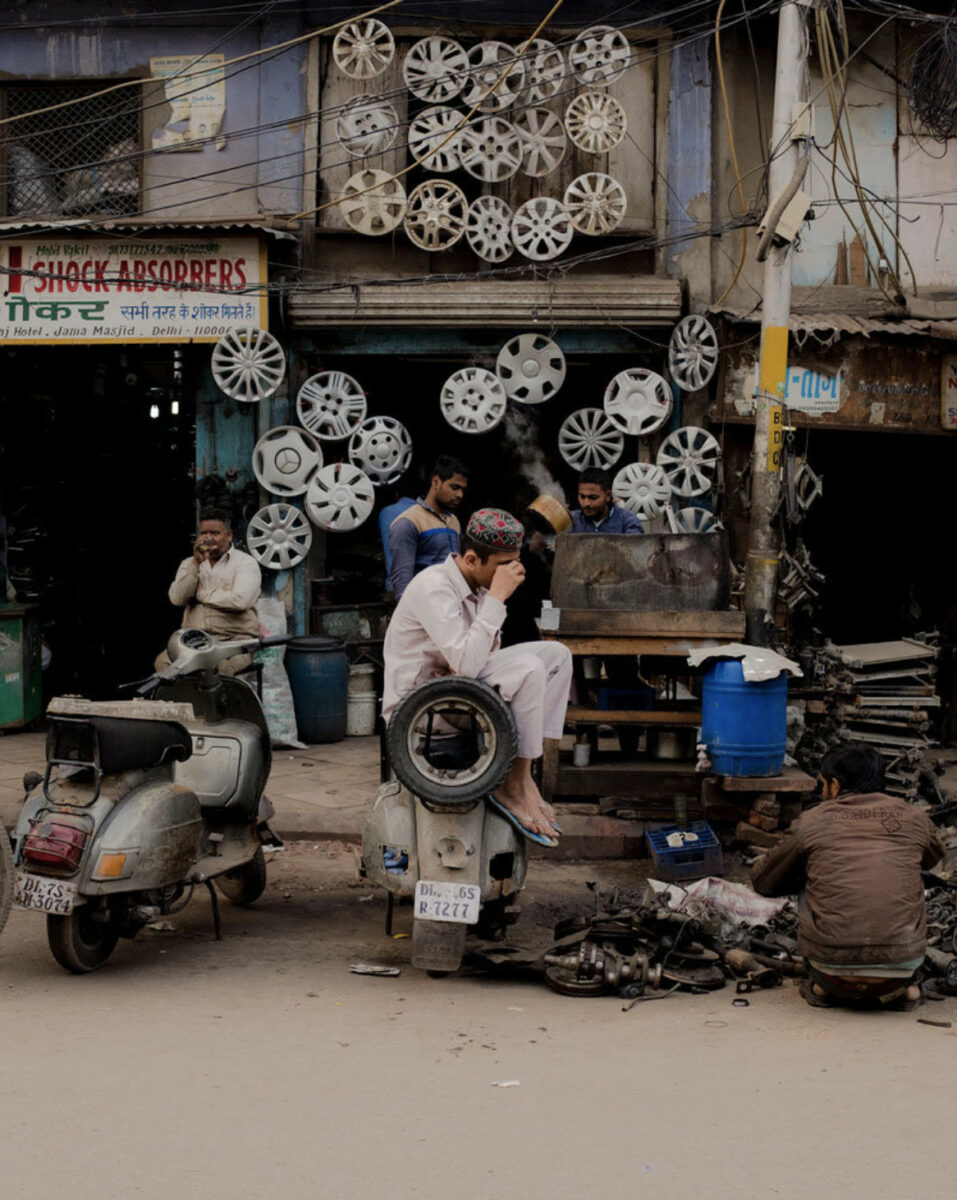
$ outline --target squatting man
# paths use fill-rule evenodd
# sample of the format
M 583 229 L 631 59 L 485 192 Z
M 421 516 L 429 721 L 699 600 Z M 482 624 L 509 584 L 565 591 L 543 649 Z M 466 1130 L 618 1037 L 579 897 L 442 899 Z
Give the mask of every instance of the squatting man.
M 387 722 L 400 699 L 423 681 L 450 674 L 478 679 L 497 689 L 512 709 L 518 736 L 518 755 L 506 778 L 488 801 L 525 836 L 547 847 L 557 845 L 558 828 L 553 808 L 543 799 L 531 776 L 531 763 L 543 753 L 543 738 L 559 739 L 562 735 L 572 673 L 572 657 L 567 647 L 551 642 L 524 642 L 500 650 L 500 630 L 506 615 L 505 602 L 522 583 L 525 571 L 518 559 L 525 529 L 513 516 L 501 510 L 485 508 L 475 513 L 467 525 L 460 552 L 422 571 L 408 584 L 388 626 L 384 647 L 385 663 L 383 717 Z

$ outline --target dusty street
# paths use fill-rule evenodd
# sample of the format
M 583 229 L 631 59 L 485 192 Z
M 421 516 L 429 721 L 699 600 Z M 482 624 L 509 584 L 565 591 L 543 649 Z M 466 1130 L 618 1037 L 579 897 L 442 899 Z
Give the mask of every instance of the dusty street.
M 913 1014 L 858 1015 L 807 1009 L 793 985 L 752 996 L 750 1007 L 733 1007 L 731 988 L 705 996 L 678 995 L 623 1013 L 620 999 L 566 999 L 541 986 L 468 976 L 434 981 L 407 967 L 409 940 L 383 936 L 384 898 L 357 879 L 353 849 L 299 844 L 272 863 L 270 888 L 254 910 L 223 907 L 225 941 L 213 943 L 205 896 L 173 920 L 174 932 L 150 931 L 120 946 L 102 972 L 74 979 L 48 955 L 42 918 L 16 912 L 0 941 L 4 1044 L 2 1063 L 3 1194 L 20 1200 L 113 1198 L 389 1197 L 464 1200 L 495 1194 L 542 1197 L 657 1195 L 674 1200 L 761 1197 L 898 1197 L 949 1191 L 957 1001 L 927 1005 L 915 1015 L 956 1022 L 952 1030 L 918 1025 Z M 533 863 L 522 926 L 543 936 L 559 912 L 590 909 L 585 879 L 634 884 L 635 863 L 548 864 Z M 348 972 L 353 960 L 399 963 L 399 978 L 367 978 Z

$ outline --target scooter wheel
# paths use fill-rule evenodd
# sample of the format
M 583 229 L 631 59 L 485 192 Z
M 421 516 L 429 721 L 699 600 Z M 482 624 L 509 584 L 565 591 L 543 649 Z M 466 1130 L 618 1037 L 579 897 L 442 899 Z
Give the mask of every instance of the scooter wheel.
M 511 710 L 498 693 L 488 685 L 475 679 L 452 676 L 429 681 L 414 689 L 399 702 L 390 719 L 386 736 L 389 760 L 396 777 L 415 795 L 426 801 L 444 804 L 468 804 L 485 797 L 501 783 L 511 767 L 517 752 L 517 734 Z M 468 725 L 478 733 L 478 753 L 472 762 L 462 766 L 435 765 L 423 753 L 424 733 L 430 715 L 450 718 L 457 724 Z
M 92 919 L 93 911 L 89 904 L 83 904 L 67 916 L 47 915 L 47 934 L 49 947 L 56 961 L 67 970 L 75 974 L 89 973 L 99 968 L 108 960 L 119 939 L 119 933 L 113 921 L 100 922 Z
M 0 822 L 0 931 L 4 927 L 12 905 L 13 893 L 13 879 L 14 869 L 9 836 L 5 827 Z
M 235 905 L 252 905 L 262 894 L 267 884 L 267 869 L 262 846 L 256 848 L 255 856 L 242 866 L 215 879 L 215 883 L 220 892 Z

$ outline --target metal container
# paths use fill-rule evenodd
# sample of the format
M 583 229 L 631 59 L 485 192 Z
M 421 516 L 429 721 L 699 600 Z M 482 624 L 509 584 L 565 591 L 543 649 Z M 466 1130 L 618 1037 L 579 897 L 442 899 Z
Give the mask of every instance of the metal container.
M 730 595 L 730 560 L 725 530 L 704 534 L 637 535 L 633 534 L 566 533 L 557 539 L 552 580 L 552 602 L 560 608 L 642 611 L 706 611 L 726 608 Z

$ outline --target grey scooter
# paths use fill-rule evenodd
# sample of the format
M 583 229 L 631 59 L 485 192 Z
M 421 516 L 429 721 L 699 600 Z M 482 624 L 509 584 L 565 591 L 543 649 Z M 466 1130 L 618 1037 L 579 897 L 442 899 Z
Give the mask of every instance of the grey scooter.
M 387 925 L 389 933 L 395 897 L 413 900 L 411 963 L 433 975 L 446 975 L 460 968 L 469 928 L 485 937 L 499 937 L 518 916 L 516 901 L 525 881 L 526 866 L 525 845 L 513 827 L 483 801 L 507 775 L 516 754 L 517 738 L 510 708 L 492 688 L 477 680 L 452 676 L 425 682 L 402 699 L 392 715 L 386 734 L 387 756 L 383 755 L 383 781 L 366 824 L 363 841 L 363 866 L 367 877 L 390 892 Z
M 235 904 L 250 904 L 260 896 L 266 884 L 265 860 L 258 828 L 272 813 L 263 792 L 271 764 L 270 740 L 264 713 L 254 690 L 243 681 L 218 675 L 217 666 L 224 659 L 288 641 L 288 636 L 219 643 L 200 630 L 180 630 L 169 641 L 170 666 L 136 687 L 141 699 L 99 702 L 63 696 L 50 701 L 46 775 L 27 796 L 14 832 L 14 904 L 47 914 L 48 943 L 55 959 L 70 972 L 87 973 L 105 964 L 121 936 L 132 937 L 148 922 L 184 908 L 197 884 L 209 887 L 219 937 L 219 908 L 212 882 Z

